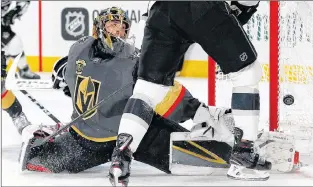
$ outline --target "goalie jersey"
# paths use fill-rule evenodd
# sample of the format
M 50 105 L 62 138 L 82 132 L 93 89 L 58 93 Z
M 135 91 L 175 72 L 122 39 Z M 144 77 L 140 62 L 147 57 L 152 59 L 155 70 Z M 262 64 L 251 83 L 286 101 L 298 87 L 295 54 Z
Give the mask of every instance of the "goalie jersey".
M 74 118 L 90 109 L 103 99 L 107 100 L 99 108 L 88 113 L 84 118 L 73 125 L 72 128 L 76 133 L 89 140 L 97 142 L 104 142 L 114 140 L 118 133 L 119 123 L 125 106 L 132 93 L 135 81 L 132 74 L 137 72 L 135 68 L 138 60 L 138 55 L 132 55 L 131 49 L 128 54 L 124 54 L 127 58 L 116 55 L 99 55 L 96 44 L 100 41 L 89 36 L 81 39 L 72 46 L 69 52 L 65 75 L 65 80 L 69 88 L 72 99 L 73 107 L 73 111 L 72 118 Z M 162 116 L 177 122 L 182 122 L 193 117 L 192 111 L 196 112 L 200 102 L 192 97 L 190 93 L 180 83 L 176 82 L 165 98 L 163 102 L 156 106 L 155 111 Z M 193 110 L 189 110 L 192 106 Z

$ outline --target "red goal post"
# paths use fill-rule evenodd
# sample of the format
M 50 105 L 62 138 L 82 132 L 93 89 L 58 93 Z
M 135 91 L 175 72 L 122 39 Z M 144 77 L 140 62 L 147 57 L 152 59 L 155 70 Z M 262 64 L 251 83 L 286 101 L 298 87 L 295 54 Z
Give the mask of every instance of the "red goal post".
M 303 1 L 297 2 L 283 1 L 273 1 L 267 2 L 261 1 L 258 11 L 244 27 L 250 39 L 256 48 L 259 56 L 258 58 L 263 68 L 263 76 L 260 85 L 261 108 L 260 122 L 266 130 L 272 131 L 279 130 L 289 131 L 293 134 L 299 135 L 301 140 L 305 139 L 311 147 L 309 152 L 313 152 L 313 59 L 313 2 L 307 2 Z M 229 107 L 230 103 L 231 90 L 229 89 L 231 81 L 221 72 L 217 73 L 218 67 L 212 58 L 208 57 L 208 104 L 220 106 L 221 103 Z M 294 99 L 294 104 L 288 105 L 284 103 L 284 99 L 291 95 Z M 228 100 L 227 104 L 220 101 L 222 100 Z M 227 92 L 226 97 L 224 92 Z

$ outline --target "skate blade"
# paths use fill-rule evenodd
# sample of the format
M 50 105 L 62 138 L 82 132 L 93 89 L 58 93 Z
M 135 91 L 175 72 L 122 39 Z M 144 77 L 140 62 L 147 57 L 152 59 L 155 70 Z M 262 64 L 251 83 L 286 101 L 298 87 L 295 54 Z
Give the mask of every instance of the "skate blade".
M 234 180 L 238 180 L 249 181 L 265 181 L 269 179 L 271 177 L 267 176 L 269 177 L 259 178 L 241 178 L 232 176 L 228 174 L 227 173 L 227 177 Z
M 251 169 L 248 169 L 244 167 L 240 166 L 234 166 L 232 165 L 227 173 L 227 177 L 231 179 L 237 180 L 254 181 L 264 181 L 268 180 L 270 176 L 269 173 L 270 172 L 264 171 L 255 170 Z
M 120 186 L 124 186 L 120 183 L 119 182 L 119 178 L 122 174 L 122 170 L 120 168 L 116 167 L 117 168 L 112 168 L 111 171 L 112 176 L 113 174 L 113 179 L 110 179 L 110 181 L 112 185 L 113 186 L 117 186 L 115 187 Z

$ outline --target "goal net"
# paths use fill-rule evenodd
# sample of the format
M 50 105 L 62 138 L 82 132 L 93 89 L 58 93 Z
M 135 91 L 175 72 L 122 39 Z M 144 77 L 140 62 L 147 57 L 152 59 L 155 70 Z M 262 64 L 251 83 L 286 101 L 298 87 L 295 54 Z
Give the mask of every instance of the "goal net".
M 302 1 L 296 2 L 286 1 L 274 2 L 267 2 L 261 1 L 258 10 L 245 27 L 247 34 L 254 45 L 258 53 L 258 60 L 262 64 L 263 70 L 263 75 L 262 80 L 259 86 L 260 90 L 261 107 L 260 112 L 260 129 L 268 130 L 272 131 L 277 130 L 291 134 L 295 137 L 297 150 L 302 154 L 313 156 L 313 11 L 313 2 L 306 2 Z M 225 75 L 219 71 L 219 67 L 209 58 L 209 105 L 213 105 L 230 107 L 232 89 L 230 79 Z

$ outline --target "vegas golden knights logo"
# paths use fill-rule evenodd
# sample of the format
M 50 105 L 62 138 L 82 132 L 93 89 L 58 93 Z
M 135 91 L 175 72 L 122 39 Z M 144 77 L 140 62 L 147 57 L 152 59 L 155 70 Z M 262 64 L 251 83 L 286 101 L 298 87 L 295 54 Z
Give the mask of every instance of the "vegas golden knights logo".
M 101 82 L 93 79 L 90 78 L 92 77 L 86 77 L 79 75 L 77 75 L 74 95 L 75 103 L 74 107 L 78 114 L 82 114 L 93 107 L 94 106 L 98 103 L 99 92 L 100 90 Z M 83 118 L 85 120 L 90 118 L 96 114 L 97 110 L 98 109 L 95 109 L 86 114 Z

